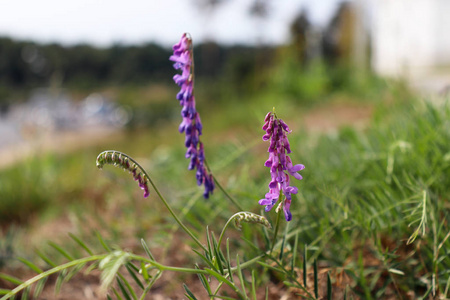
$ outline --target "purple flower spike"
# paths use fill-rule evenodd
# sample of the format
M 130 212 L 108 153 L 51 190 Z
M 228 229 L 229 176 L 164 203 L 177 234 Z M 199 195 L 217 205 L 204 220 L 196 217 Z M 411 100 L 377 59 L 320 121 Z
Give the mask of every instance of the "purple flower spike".
M 173 78 L 176 84 L 180 86 L 181 90 L 176 97 L 179 101 L 182 107 L 181 112 L 183 119 L 179 127 L 179 133 L 185 133 L 185 146 L 187 149 L 186 156 L 190 161 L 188 168 L 190 171 L 196 169 L 196 177 L 198 185 L 205 185 L 204 197 L 207 198 L 212 194 L 215 187 L 213 177 L 208 172 L 204 164 L 205 159 L 203 145 L 200 141 L 200 137 L 203 128 L 200 117 L 196 109 L 194 93 L 193 55 L 192 46 L 192 40 L 187 34 L 183 34 L 181 40 L 173 46 L 173 54 L 169 59 L 174 62 L 174 69 L 181 70 L 181 74 L 176 74 Z
M 266 132 L 263 136 L 264 141 L 270 141 L 268 150 L 269 154 L 269 158 L 264 165 L 270 169 L 271 179 L 269 186 L 269 190 L 264 199 L 259 200 L 259 205 L 266 205 L 265 210 L 269 212 L 278 201 L 281 193 L 285 196 L 278 206 L 277 213 L 282 205 L 285 217 L 287 221 L 292 221 L 292 215 L 290 211 L 290 207 L 292 199 L 292 194 L 298 194 L 298 188 L 290 185 L 290 175 L 299 181 L 303 178 L 298 172 L 306 167 L 301 164 L 293 165 L 291 158 L 287 154 L 291 153 L 290 145 L 287 136 L 291 131 L 286 123 L 282 120 L 277 118 L 274 112 L 269 112 L 265 118 L 265 122 L 262 128 Z

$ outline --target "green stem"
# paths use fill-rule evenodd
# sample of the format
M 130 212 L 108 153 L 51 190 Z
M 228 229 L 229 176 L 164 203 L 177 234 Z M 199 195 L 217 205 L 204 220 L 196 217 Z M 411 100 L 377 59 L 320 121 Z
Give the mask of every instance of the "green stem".
M 74 260 L 65 264 L 60 265 L 56 267 L 41 273 L 35 276 L 21 284 L 11 291 L 3 296 L 0 300 L 4 300 L 8 299 L 12 297 L 22 290 L 42 279 L 47 277 L 52 274 L 57 273 L 65 269 L 81 264 L 89 262 L 103 259 L 110 254 L 103 254 L 101 255 L 96 255 L 80 259 Z
M 207 250 L 206 248 L 195 236 L 182 222 L 175 213 L 169 204 L 166 200 L 162 195 L 157 187 L 145 169 L 135 160 L 129 156 L 124 153 L 119 152 L 114 150 L 115 153 L 121 154 L 125 156 L 139 167 L 140 171 L 141 169 L 145 175 L 148 179 L 150 183 L 159 197 L 160 199 L 169 211 L 170 213 L 183 230 L 205 251 Z M 109 149 L 108 151 L 104 151 L 106 152 L 110 151 Z
M 147 263 L 149 265 L 156 267 L 158 270 L 163 271 L 171 271 L 188 273 L 193 274 L 202 274 L 206 275 L 209 273 L 204 270 L 191 268 L 184 268 L 168 266 L 159 263 L 151 259 L 138 255 L 133 254 L 129 254 L 130 259 Z
M 275 242 L 278 234 L 280 223 L 281 213 L 277 213 L 277 218 L 276 223 L 275 230 L 272 242 L 271 251 L 270 249 L 270 254 L 272 253 L 275 246 Z
M 219 237 L 219 239 L 217 244 L 217 248 L 218 252 L 220 250 L 220 246 L 226 230 L 228 226 L 234 218 L 243 212 L 239 212 L 237 213 L 236 213 L 230 217 L 224 226 Z
M 152 279 L 143 292 L 140 298 L 140 300 L 144 300 L 145 298 L 145 297 L 150 290 L 154 284 L 161 276 L 162 272 L 160 271 L 157 272 L 157 273 Z
M 242 211 L 243 209 L 235 199 L 225 190 L 217 179 L 212 172 L 206 159 L 204 161 L 208 171 L 212 176 L 214 180 L 215 183 L 224 194 L 238 209 Z

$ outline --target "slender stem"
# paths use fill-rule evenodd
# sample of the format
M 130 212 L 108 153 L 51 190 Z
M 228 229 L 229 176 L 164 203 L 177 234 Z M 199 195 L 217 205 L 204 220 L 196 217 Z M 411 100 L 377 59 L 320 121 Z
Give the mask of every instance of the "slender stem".
M 204 161 L 204 162 L 207 169 L 210 174 L 211 174 L 213 178 L 215 183 L 224 194 L 238 209 L 242 211 L 243 209 L 235 199 L 226 191 L 217 179 L 212 172 L 206 159 L 206 157 Z
M 213 297 L 215 297 L 224 283 L 222 280 L 218 285 L 212 296 Z
M 243 269 L 255 263 L 260 259 L 266 256 L 267 254 L 265 253 L 263 254 L 261 254 L 241 264 L 240 263 L 240 268 Z M 232 266 L 231 271 L 233 271 L 237 270 L 237 267 L 233 267 Z
M 134 260 L 141 261 L 145 262 L 152 266 L 156 267 L 158 270 L 163 271 L 171 271 L 188 273 L 193 274 L 202 274 L 206 275 L 209 273 L 206 271 L 201 269 L 187 268 L 168 266 L 161 264 L 153 260 L 138 255 L 130 254 L 130 258 Z
M 275 242 L 278 234 L 280 224 L 281 214 L 282 213 L 277 213 L 277 216 L 275 230 L 272 242 L 271 251 L 270 249 L 270 254 L 272 253 L 275 246 Z
M 161 277 L 162 273 L 162 271 L 158 271 L 157 273 L 152 279 L 143 292 L 140 298 L 140 300 L 144 300 L 146 295 L 150 290 L 156 281 Z
M 39 274 L 26 281 L 15 288 L 8 293 L 3 296 L 0 300 L 5 300 L 10 298 L 17 294 L 20 291 L 24 289 L 38 281 L 49 276 L 50 275 L 80 264 L 103 259 L 110 254 L 103 254 L 101 255 L 96 255 L 80 259 L 74 260 L 65 264 L 60 265 Z
M 147 173 L 144 169 L 142 169 L 146 175 L 149 181 L 158 195 L 161 200 L 169 211 L 176 221 L 191 238 L 204 250 L 206 251 L 206 248 L 198 239 L 183 223 L 178 217 L 173 210 L 169 204 L 162 195 L 159 190 L 153 182 L 149 175 Z
M 220 246 L 226 230 L 229 225 L 233 219 L 241 213 L 242 212 L 237 212 L 239 213 L 236 213 L 230 217 L 224 226 L 219 237 L 219 239 L 217 245 L 217 250 L 220 250 Z
M 211 173 L 214 180 L 216 184 L 219 188 L 225 195 L 238 209 L 242 211 L 243 209 L 235 199 L 229 195 L 229 194 L 222 186 L 215 176 Z
M 157 187 L 145 169 L 135 160 L 126 154 L 119 151 L 112 150 L 104 151 L 104 152 L 108 152 L 113 151 L 126 157 L 139 167 L 148 179 L 150 183 L 159 197 L 160 199 L 169 211 L 173 217 L 183 230 L 206 252 L 206 248 L 197 238 L 182 222 L 175 213 L 169 204 L 166 200 L 162 195 Z

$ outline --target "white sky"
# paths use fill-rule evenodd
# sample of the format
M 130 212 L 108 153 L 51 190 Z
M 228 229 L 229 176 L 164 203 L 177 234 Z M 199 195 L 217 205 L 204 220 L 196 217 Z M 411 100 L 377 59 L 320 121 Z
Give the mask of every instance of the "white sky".
M 281 43 L 287 40 L 289 23 L 302 8 L 307 8 L 311 21 L 323 26 L 335 11 L 339 0 L 269 0 L 271 11 L 267 20 L 262 22 L 250 17 L 248 13 L 248 8 L 252 0 L 229 0 L 219 5 L 217 10 L 211 13 L 197 9 L 192 0 L 110 0 L 106 1 L 94 0 L 0 0 L 0 36 L 7 36 L 20 39 L 28 39 L 44 42 L 58 42 L 66 44 L 85 42 L 106 46 L 117 42 L 131 44 L 152 41 L 167 45 L 173 45 L 183 32 L 190 32 L 196 42 L 209 38 L 222 43 L 254 43 L 261 39 L 266 43 Z

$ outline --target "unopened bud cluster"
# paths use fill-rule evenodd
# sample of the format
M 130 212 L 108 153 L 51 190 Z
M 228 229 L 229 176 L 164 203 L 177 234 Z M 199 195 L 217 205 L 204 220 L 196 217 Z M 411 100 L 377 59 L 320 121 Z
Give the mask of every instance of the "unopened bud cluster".
M 265 217 L 249 212 L 240 212 L 236 214 L 235 213 L 234 218 L 235 225 L 240 231 L 242 228 L 241 222 L 260 224 L 264 226 L 269 229 L 272 228 L 269 222 Z
M 96 162 L 97 168 L 102 169 L 105 164 L 111 165 L 122 168 L 122 169 L 127 171 L 132 175 L 134 180 L 138 182 L 139 186 L 144 192 L 144 197 L 148 197 L 150 195 L 149 188 L 149 181 L 147 177 L 139 165 L 135 163 L 133 159 L 129 157 L 125 154 L 117 151 L 104 151 L 98 155 Z

